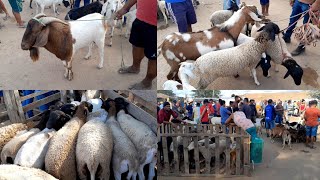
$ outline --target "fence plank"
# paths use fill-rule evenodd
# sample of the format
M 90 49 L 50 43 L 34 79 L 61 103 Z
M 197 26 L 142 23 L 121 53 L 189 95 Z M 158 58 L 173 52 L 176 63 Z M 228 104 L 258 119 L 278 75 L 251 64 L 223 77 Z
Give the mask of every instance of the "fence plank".
M 189 163 L 188 148 L 188 144 L 187 137 L 183 137 L 183 142 L 184 158 L 184 164 L 185 174 L 189 174 Z
M 236 138 L 236 175 L 240 175 L 240 160 L 241 162 L 240 158 L 241 156 L 240 149 L 241 151 L 241 146 L 240 142 L 241 144 L 241 140 L 240 138 Z
M 220 159 L 220 155 L 218 150 L 216 150 L 215 153 L 215 174 L 220 174 L 220 163 L 219 165 Z M 218 149 L 219 149 L 219 143 L 220 145 L 219 140 L 220 139 L 219 136 L 216 136 L 215 139 L 215 146 L 216 144 L 215 148 Z
M 221 137 L 243 137 L 241 136 L 245 137 L 249 137 L 248 135 L 244 135 L 230 134 L 215 134 L 201 133 L 197 133 L 197 136 L 201 136 L 199 137 L 203 136 L 216 137 L 220 136 Z M 195 133 L 173 133 L 171 134 L 163 134 L 161 135 L 167 137 L 176 136 L 182 136 L 191 137 L 195 136 Z
M 3 93 L 4 100 L 6 105 L 6 107 L 10 121 L 13 123 L 17 123 L 21 122 L 14 99 L 15 98 L 12 90 L 4 90 Z
M 198 138 L 200 137 L 196 136 L 194 138 L 194 143 L 195 147 L 194 152 L 195 161 L 196 173 L 199 174 L 200 174 L 200 166 L 199 153 L 199 149 Z
M 173 139 L 173 145 L 174 161 L 174 168 L 175 172 L 179 172 L 179 157 L 178 150 L 177 137 L 172 137 Z
M 25 121 L 26 120 L 24 112 L 22 107 L 22 103 L 21 98 L 19 94 L 19 91 L 18 90 L 14 90 L 13 93 L 14 93 L 15 101 L 15 102 L 17 106 L 18 113 L 21 119 L 21 121 Z
M 169 165 L 170 167 L 169 163 L 168 152 L 167 141 L 167 137 L 162 137 L 162 143 L 164 158 L 164 174 L 169 174 Z
M 247 176 L 249 175 L 250 163 L 250 142 L 249 138 L 244 138 L 244 145 L 243 143 L 244 147 L 244 175 L 248 175 Z
M 34 102 L 27 105 L 23 107 L 24 112 L 28 112 L 27 111 L 35 109 L 35 108 L 48 103 L 53 101 L 56 100 L 60 99 L 60 93 L 56 93 L 56 94 L 51 95 L 39 100 L 35 101 Z
M 21 101 L 27 100 L 28 99 L 33 98 L 40 95 L 44 94 L 51 91 L 52 90 L 47 90 L 43 91 L 37 92 L 24 96 L 21 97 Z
M 207 155 L 205 160 L 206 166 L 205 165 L 206 171 L 206 173 L 209 174 L 211 170 L 210 164 L 211 158 L 209 155 L 209 138 L 207 135 L 205 138 L 205 143 L 206 153 Z
M 230 169 L 230 138 L 227 137 L 226 140 L 226 174 L 229 175 L 231 174 Z M 229 132 L 231 131 L 232 127 L 233 126 L 230 126 L 231 128 L 230 127 Z

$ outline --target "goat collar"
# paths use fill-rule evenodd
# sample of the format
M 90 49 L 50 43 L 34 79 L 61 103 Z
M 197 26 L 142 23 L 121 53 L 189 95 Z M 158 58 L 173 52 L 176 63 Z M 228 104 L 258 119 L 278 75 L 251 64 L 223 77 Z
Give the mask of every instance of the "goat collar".
M 41 20 L 36 18 L 32 18 L 33 20 L 37 20 L 36 21 L 44 26 L 46 26 Z

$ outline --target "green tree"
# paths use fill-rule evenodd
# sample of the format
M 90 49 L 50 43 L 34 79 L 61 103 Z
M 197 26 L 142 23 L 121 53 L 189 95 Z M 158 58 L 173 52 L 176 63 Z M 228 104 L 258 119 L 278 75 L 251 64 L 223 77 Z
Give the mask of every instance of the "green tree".
M 320 99 L 320 90 L 311 90 L 313 91 L 309 91 L 309 95 L 313 98 Z
M 219 98 L 221 94 L 221 91 L 219 90 L 214 90 L 213 93 L 214 93 L 214 97 Z
M 176 95 L 172 92 L 174 91 L 168 90 L 158 90 L 158 93 L 160 93 L 170 96 L 174 96 Z

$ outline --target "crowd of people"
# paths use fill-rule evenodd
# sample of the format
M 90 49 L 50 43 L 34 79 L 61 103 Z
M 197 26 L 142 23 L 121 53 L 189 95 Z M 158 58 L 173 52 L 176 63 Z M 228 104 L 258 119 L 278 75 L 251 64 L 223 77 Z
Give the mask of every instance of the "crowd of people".
M 211 117 L 220 117 L 220 122 L 222 125 L 226 125 L 234 123 L 236 125 L 247 131 L 251 136 L 253 138 L 257 136 L 256 131 L 256 117 L 264 118 L 267 137 L 271 136 L 273 130 L 277 124 L 282 124 L 288 121 L 289 123 L 290 116 L 298 116 L 305 120 L 307 140 L 307 145 L 313 144 L 317 135 L 317 128 L 320 122 L 320 112 L 317 100 L 312 100 L 307 104 L 304 99 L 297 101 L 288 100 L 282 101 L 280 99 L 276 100 L 268 99 L 270 100 L 263 100 L 258 103 L 256 103 L 254 99 L 242 98 L 239 96 L 235 96 L 233 101 L 230 101 L 227 107 L 225 100 L 220 99 L 216 100 L 210 99 L 205 99 L 202 101 L 193 101 L 185 102 L 181 100 L 174 100 L 171 102 L 166 101 L 164 102 L 158 102 L 158 124 L 170 124 L 175 127 L 179 124 L 183 123 L 200 124 L 211 124 Z M 310 145 L 313 149 L 314 145 Z

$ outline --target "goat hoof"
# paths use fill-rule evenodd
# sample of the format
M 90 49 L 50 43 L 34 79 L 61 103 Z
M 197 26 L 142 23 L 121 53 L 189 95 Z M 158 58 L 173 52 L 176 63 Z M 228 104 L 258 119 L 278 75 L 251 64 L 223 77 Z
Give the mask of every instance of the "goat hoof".
M 103 67 L 102 63 L 101 65 L 100 63 L 97 67 L 99 68 L 97 69 L 102 69 Z
M 255 84 L 258 86 L 260 86 L 260 83 L 258 82 Z
M 84 58 L 85 60 L 89 60 L 91 56 L 85 56 Z
M 68 78 L 68 79 L 70 82 L 73 78 L 73 72 L 70 72 Z

